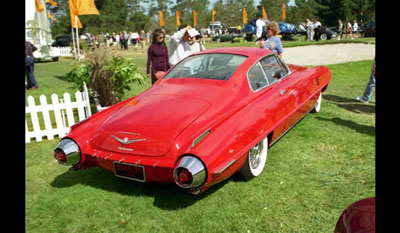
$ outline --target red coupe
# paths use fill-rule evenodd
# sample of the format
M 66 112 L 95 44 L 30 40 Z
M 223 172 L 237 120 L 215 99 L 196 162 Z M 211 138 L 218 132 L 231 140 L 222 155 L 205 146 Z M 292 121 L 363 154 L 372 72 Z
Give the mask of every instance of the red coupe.
M 319 112 L 321 105 L 321 93 L 325 91 L 331 79 L 331 71 L 323 66 L 310 68 L 286 64 L 274 53 L 266 49 L 258 48 L 236 47 L 206 50 L 192 55 L 181 61 L 172 68 L 150 88 L 138 95 L 110 107 L 72 126 L 69 134 L 62 139 L 54 151 L 54 157 L 60 164 L 72 165 L 71 170 L 84 169 L 94 166 L 99 166 L 115 174 L 115 176 L 142 182 L 163 182 L 174 183 L 193 194 L 197 194 L 239 172 L 247 180 L 260 175 L 266 163 L 268 148 L 310 111 Z

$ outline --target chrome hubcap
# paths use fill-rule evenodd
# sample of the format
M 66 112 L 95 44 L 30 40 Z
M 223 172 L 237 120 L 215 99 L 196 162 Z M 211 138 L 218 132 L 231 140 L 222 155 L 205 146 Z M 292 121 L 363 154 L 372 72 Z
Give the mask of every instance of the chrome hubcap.
M 257 145 L 250 149 L 249 153 L 250 157 L 250 165 L 252 169 L 256 169 L 260 164 L 262 159 L 261 158 L 262 153 L 263 149 L 263 141 L 262 141 L 257 144 Z

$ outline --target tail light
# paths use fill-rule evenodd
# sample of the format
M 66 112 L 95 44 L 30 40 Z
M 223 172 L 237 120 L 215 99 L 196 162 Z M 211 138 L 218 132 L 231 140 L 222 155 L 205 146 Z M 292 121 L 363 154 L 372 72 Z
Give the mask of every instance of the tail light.
M 183 188 L 192 188 L 201 186 L 205 181 L 206 177 L 206 170 L 202 162 L 197 158 L 193 156 L 184 156 L 178 161 L 177 165 L 174 170 L 173 175 L 173 177 L 177 185 Z
M 59 164 L 66 165 L 75 165 L 79 163 L 81 158 L 81 155 L 79 147 L 77 143 L 70 139 L 64 139 L 60 141 L 60 142 L 57 146 L 54 151 L 54 157 Z

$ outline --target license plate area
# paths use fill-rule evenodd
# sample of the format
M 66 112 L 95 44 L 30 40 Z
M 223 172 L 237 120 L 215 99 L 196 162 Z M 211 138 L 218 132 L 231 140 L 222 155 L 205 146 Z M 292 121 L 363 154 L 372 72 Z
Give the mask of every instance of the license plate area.
M 145 171 L 144 166 L 133 164 L 122 163 L 114 161 L 113 163 L 115 176 L 123 178 L 137 181 L 141 182 L 145 182 Z

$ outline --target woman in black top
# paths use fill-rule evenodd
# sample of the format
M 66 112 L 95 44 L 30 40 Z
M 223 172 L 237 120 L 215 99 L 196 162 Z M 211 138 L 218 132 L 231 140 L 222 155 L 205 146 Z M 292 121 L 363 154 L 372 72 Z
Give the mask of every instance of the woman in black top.
M 147 77 L 150 77 L 150 66 L 151 68 L 151 76 L 152 84 L 154 84 L 157 80 L 155 77 L 155 73 L 159 71 L 167 71 L 170 67 L 168 60 L 168 51 L 167 47 L 164 42 L 164 38 L 165 36 L 164 32 L 160 29 L 156 29 L 153 34 L 153 36 L 152 43 L 148 49 L 147 72 Z

